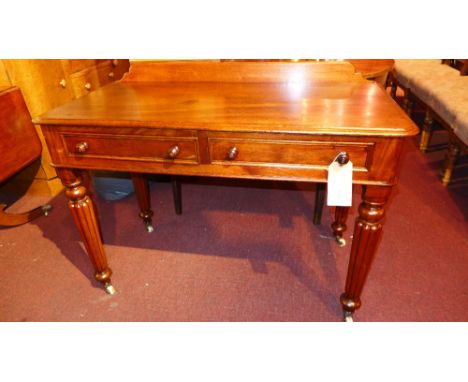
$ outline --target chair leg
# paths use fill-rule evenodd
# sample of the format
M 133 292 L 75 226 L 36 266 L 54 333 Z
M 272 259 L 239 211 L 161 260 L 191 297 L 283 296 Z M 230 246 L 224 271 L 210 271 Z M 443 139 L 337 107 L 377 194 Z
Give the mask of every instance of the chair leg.
M 444 165 L 442 181 L 443 185 L 446 186 L 450 183 L 454 167 L 459 156 L 460 152 L 460 148 L 457 142 L 452 138 L 450 138 L 449 146 L 446 154 L 445 165 Z
M 181 215 L 182 213 L 181 188 L 180 178 L 176 176 L 172 176 L 171 178 L 173 194 L 174 205 L 175 211 L 177 215 Z
M 420 141 L 420 151 L 424 153 L 426 152 L 432 136 L 433 120 L 433 118 L 431 112 L 427 108 L 425 115 L 425 117 L 422 131 Z
M 409 89 L 405 89 L 404 93 L 404 97 L 403 106 L 405 111 L 408 115 L 411 118 L 413 111 L 413 110 L 414 103 L 411 97 L 410 91 Z
M 314 209 L 314 213 L 313 224 L 316 225 L 320 225 L 321 223 L 322 213 L 324 204 L 325 190 L 325 184 L 323 183 L 317 183 L 316 186 L 315 204 Z
M 397 85 L 396 81 L 393 79 L 391 82 L 391 93 L 390 93 L 392 98 L 395 99 L 396 99 Z
M 0 204 L 0 226 L 16 226 L 21 225 L 27 223 L 36 218 L 40 216 L 47 216 L 49 212 L 52 208 L 51 206 L 47 204 L 36 208 L 27 212 L 16 214 L 10 214 L 4 211 L 8 207 L 4 204 Z

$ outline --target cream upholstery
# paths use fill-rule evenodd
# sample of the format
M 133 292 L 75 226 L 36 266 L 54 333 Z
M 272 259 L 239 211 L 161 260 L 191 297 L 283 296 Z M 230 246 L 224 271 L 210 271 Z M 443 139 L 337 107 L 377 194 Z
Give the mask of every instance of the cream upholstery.
M 428 67 L 430 68 L 436 66 L 441 65 L 441 59 L 416 59 L 412 60 L 404 59 L 395 60 L 393 74 L 397 80 L 399 85 L 405 88 L 410 88 L 411 81 L 414 77 L 414 75 L 424 67 Z
M 443 83 L 437 86 L 432 89 L 432 96 L 427 103 L 447 124 L 452 125 L 457 117 L 458 116 L 468 112 L 468 77 L 459 75 L 454 78 L 449 78 Z
M 419 99 L 432 108 L 439 102 L 434 97 L 442 92 L 450 92 L 450 90 L 453 86 L 453 83 L 460 79 L 459 71 L 446 65 L 438 64 L 440 65 L 421 65 L 420 69 L 414 72 L 412 79 L 410 81 L 411 92 L 416 95 Z

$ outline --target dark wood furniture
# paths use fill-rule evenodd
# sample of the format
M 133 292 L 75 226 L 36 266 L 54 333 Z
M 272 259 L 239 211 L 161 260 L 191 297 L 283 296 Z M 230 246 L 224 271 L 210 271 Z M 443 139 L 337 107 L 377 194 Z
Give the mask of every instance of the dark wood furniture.
M 31 117 L 25 103 L 20 90 L 15 87 L 0 87 L 0 151 L 1 155 L 0 178 L 0 183 L 4 182 L 33 162 L 35 160 L 40 157 L 42 149 L 41 143 L 34 127 L 31 121 Z M 45 205 L 21 214 L 10 214 L 5 211 L 7 207 L 5 204 L 0 204 L 0 226 L 14 226 L 26 223 L 37 217 L 48 213 L 50 209 L 50 205 Z
M 417 127 L 380 86 L 355 74 L 352 64 L 341 62 L 305 62 L 299 63 L 253 62 L 133 62 L 129 73 L 123 80 L 51 111 L 35 122 L 40 123 L 58 173 L 65 187 L 69 207 L 95 269 L 95 278 L 104 284 L 107 291 L 112 294 L 111 274 L 101 240 L 99 223 L 82 177 L 88 170 L 97 169 L 143 173 L 280 180 L 326 183 L 328 165 L 343 151 L 353 163 L 353 183 L 362 185 L 362 200 L 355 226 L 345 290 L 341 297 L 341 303 L 347 319 L 361 304 L 360 296 L 381 236 L 385 207 L 396 180 L 399 158 L 405 138 L 419 133 Z M 339 207 L 333 231 L 343 234 L 348 207 Z M 149 196 L 145 191 L 140 194 L 141 217 L 147 221 L 151 218 Z M 140 177 L 141 189 L 146 190 L 145 177 Z
M 463 75 L 468 75 L 468 59 L 444 59 L 443 58 L 442 63 L 446 64 L 452 67 L 457 69 L 460 73 L 460 75 L 465 76 Z
M 34 117 L 38 116 L 51 109 L 87 94 L 105 85 L 121 79 L 124 73 L 128 71 L 129 65 L 129 60 L 105 59 L 0 59 L 0 86 L 16 86 L 20 88 L 30 113 Z M 63 190 L 63 186 L 58 178 L 54 168 L 50 166 L 51 160 L 49 152 L 44 144 L 39 165 L 31 166 L 16 177 L 10 184 L 15 184 L 21 188 L 28 186 L 28 195 L 38 195 L 55 196 Z M 43 140 L 41 131 L 37 129 L 40 139 Z

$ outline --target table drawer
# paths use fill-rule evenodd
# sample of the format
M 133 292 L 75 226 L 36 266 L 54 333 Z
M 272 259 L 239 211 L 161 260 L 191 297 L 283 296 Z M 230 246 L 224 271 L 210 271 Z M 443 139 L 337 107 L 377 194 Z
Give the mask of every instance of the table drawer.
M 301 167 L 306 166 L 328 166 L 339 153 L 343 151 L 347 152 L 355 168 L 367 168 L 371 150 L 374 144 L 366 142 L 339 142 L 318 140 L 304 141 L 273 140 L 224 138 L 210 138 L 209 143 L 210 159 L 211 163 L 241 165 L 284 165 Z
M 100 134 L 86 134 L 62 133 L 61 136 L 66 155 L 76 159 L 83 158 L 94 158 L 144 161 L 176 163 L 198 163 L 197 137 L 157 136 L 114 135 Z

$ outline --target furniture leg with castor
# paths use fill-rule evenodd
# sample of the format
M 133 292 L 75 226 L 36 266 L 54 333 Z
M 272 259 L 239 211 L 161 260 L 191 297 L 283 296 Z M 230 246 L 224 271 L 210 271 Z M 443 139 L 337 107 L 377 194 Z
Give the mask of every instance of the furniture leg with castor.
M 150 190 L 148 180 L 145 174 L 137 173 L 131 173 L 131 177 L 138 202 L 139 208 L 140 209 L 139 216 L 143 221 L 145 225 L 146 229 L 148 233 L 153 233 L 154 229 L 152 222 L 153 211 L 151 209 L 151 201 Z

